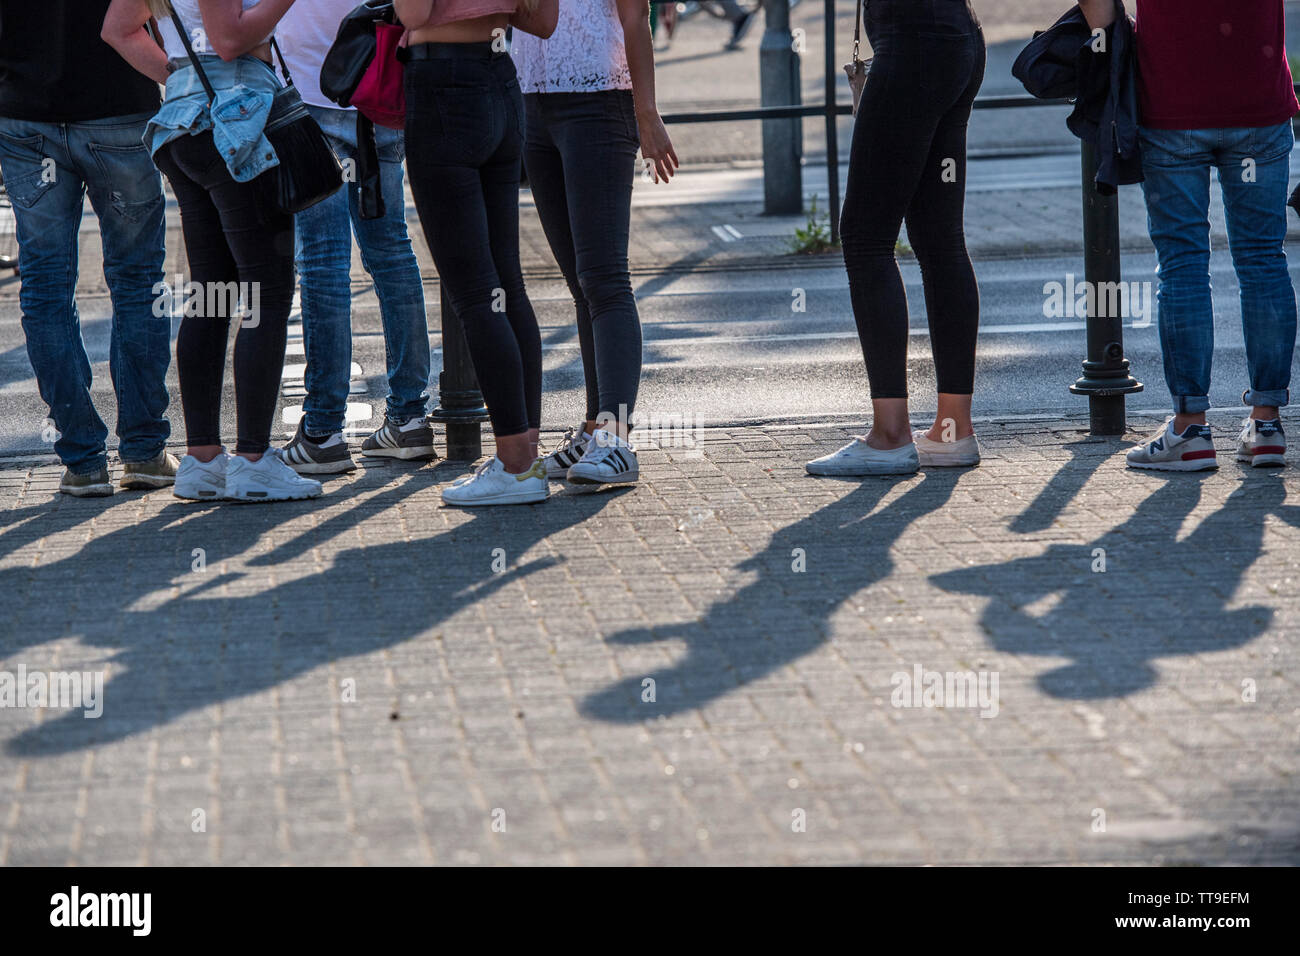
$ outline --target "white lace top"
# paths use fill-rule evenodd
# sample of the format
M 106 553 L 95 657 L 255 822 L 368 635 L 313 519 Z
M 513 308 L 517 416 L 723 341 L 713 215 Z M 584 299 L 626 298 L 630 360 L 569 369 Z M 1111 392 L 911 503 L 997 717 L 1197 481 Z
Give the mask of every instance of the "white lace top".
M 561 0 L 556 30 L 549 39 L 543 40 L 519 30 L 513 31 L 512 52 L 523 93 L 570 92 L 591 92 L 615 89 L 631 89 L 632 85 L 624 48 L 623 29 L 618 17 L 614 0 Z

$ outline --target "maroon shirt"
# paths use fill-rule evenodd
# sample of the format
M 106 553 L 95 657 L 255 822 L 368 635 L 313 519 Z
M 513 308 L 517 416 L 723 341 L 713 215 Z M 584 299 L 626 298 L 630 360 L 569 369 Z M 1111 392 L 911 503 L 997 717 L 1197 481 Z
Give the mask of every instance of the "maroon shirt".
M 1272 126 L 1286 121 L 1299 110 L 1286 54 L 1283 0 L 1136 0 L 1137 45 L 1140 74 L 1140 124 L 1153 128 L 1182 130 Z

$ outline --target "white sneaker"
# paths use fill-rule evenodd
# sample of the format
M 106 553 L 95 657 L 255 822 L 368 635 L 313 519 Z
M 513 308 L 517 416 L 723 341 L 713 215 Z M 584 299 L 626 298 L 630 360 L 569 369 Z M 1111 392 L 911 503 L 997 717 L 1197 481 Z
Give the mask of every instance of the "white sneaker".
M 1174 420 L 1171 416 L 1146 443 L 1129 449 L 1125 457 L 1129 467 L 1152 470 L 1173 471 L 1199 471 L 1216 469 L 1218 465 L 1211 429 L 1208 425 L 1190 424 L 1181 435 L 1174 431 Z
M 256 462 L 237 456 L 232 456 L 227 467 L 226 495 L 228 499 L 243 502 L 265 502 L 314 498 L 322 493 L 321 481 L 301 476 L 283 460 L 276 449 L 269 449 Z
M 183 456 L 177 469 L 173 489 L 173 496 L 188 500 L 222 500 L 226 498 L 227 479 L 229 455 L 223 450 L 209 462 L 205 463 L 190 455 Z
M 555 451 L 544 456 L 542 460 L 548 479 L 563 479 L 567 477 L 569 468 L 582 458 L 593 436 L 581 426 L 577 428 L 568 428 Z
M 581 458 L 568 469 L 567 480 L 575 484 L 598 485 L 636 482 L 639 478 L 639 465 L 635 451 L 630 444 L 615 433 L 602 429 L 595 429 Z
M 937 442 L 928 438 L 924 431 L 914 431 L 914 442 L 920 466 L 961 467 L 979 465 L 981 458 L 980 449 L 976 438 L 973 434 L 957 441 L 947 442 L 941 441 Z
M 1256 467 L 1271 466 L 1284 466 L 1286 462 L 1286 438 L 1280 419 L 1269 421 L 1260 421 L 1247 417 L 1243 424 L 1243 429 L 1240 435 L 1236 457 L 1236 461 L 1247 462 Z
M 518 475 L 507 472 L 501 460 L 495 456 L 479 467 L 471 477 L 444 487 L 442 491 L 443 504 L 466 507 L 506 504 L 527 504 L 545 501 L 549 494 L 548 482 L 541 458 L 536 459 L 528 471 Z
M 842 476 L 905 475 L 915 473 L 919 467 L 917 448 L 913 442 L 896 449 L 882 450 L 871 447 L 860 435 L 835 452 L 806 463 L 806 469 L 809 474 L 823 476 Z

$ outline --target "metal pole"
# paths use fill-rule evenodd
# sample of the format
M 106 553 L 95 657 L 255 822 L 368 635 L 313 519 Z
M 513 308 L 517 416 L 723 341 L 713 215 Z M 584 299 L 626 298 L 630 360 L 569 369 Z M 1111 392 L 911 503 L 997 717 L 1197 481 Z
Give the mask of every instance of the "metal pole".
M 1119 305 L 1123 300 L 1118 292 L 1121 276 L 1118 195 L 1104 196 L 1097 191 L 1094 180 L 1099 166 L 1095 144 L 1084 140 L 1081 153 L 1085 281 L 1089 290 L 1086 328 L 1087 356 L 1083 364 L 1083 374 L 1070 388 L 1071 393 L 1089 396 L 1090 433 L 1095 436 L 1123 435 L 1126 429 L 1124 394 L 1142 391 L 1143 386 L 1129 374 L 1129 363 L 1124 356 L 1122 336 L 1123 315 Z
M 764 166 L 764 213 L 769 214 L 796 214 L 803 209 L 801 165 L 802 145 L 802 121 L 798 118 L 766 119 L 762 121 L 762 135 Z M 800 65 L 789 23 L 789 0 L 764 0 L 766 28 L 759 49 L 761 105 L 766 106 L 801 105 Z
M 825 58 L 825 87 L 826 152 L 829 222 L 832 245 L 839 243 L 840 198 L 839 193 L 837 116 L 836 108 L 837 88 L 837 70 L 835 64 L 835 13 L 834 0 L 825 0 L 824 8 Z
M 444 283 L 439 279 L 439 294 L 443 350 L 443 368 L 439 378 L 439 404 L 430 415 L 432 419 L 444 424 L 446 436 L 446 459 L 452 461 L 474 461 L 483 455 L 480 424 L 488 420 L 487 411 L 479 388 L 461 323 L 451 307 Z

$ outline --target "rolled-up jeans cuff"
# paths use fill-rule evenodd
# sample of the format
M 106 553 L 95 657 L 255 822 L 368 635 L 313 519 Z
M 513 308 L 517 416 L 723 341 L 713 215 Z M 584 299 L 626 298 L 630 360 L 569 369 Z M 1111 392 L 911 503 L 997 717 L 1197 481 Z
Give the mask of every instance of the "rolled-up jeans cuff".
M 1207 411 L 1210 407 L 1208 396 L 1173 396 L 1174 413 L 1187 415 L 1192 414 L 1199 414 Z
M 1286 407 L 1289 403 L 1289 389 L 1271 390 L 1258 390 L 1248 389 L 1243 393 L 1242 400 L 1245 405 L 1267 407 Z

